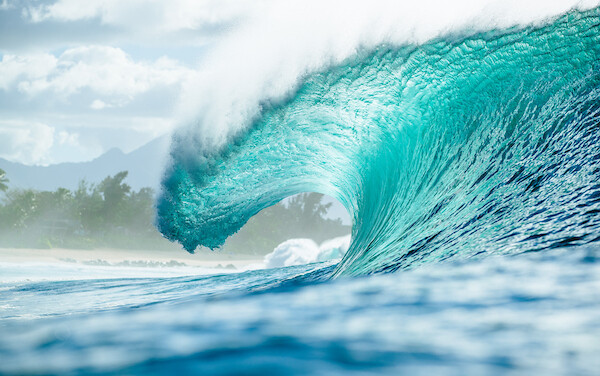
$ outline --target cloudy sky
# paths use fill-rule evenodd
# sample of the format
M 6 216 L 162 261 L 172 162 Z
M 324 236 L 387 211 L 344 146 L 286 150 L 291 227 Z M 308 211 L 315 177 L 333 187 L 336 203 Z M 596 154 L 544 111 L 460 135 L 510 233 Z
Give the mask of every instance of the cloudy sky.
M 88 160 L 115 146 L 128 151 L 172 130 L 176 122 L 174 113 L 183 84 L 191 79 L 207 50 L 236 24 L 243 20 L 245 2 L 224 0 L 207 1 L 179 0 L 164 1 L 138 0 L 123 1 L 73 0 L 44 1 L 26 0 L 0 0 L 0 158 L 31 164 L 42 164 Z
M 361 48 L 372 48 L 383 43 L 394 44 L 419 43 L 454 30 L 473 31 L 538 22 L 573 8 L 598 6 L 599 0 L 438 0 L 401 1 L 393 0 L 153 0 L 0 0 L 0 158 L 31 164 L 44 164 L 89 160 L 115 146 L 128 152 L 180 126 L 191 129 L 189 139 L 200 145 L 199 136 L 221 142 L 247 125 L 259 111 L 261 101 L 282 98 L 295 88 L 303 75 L 343 61 Z

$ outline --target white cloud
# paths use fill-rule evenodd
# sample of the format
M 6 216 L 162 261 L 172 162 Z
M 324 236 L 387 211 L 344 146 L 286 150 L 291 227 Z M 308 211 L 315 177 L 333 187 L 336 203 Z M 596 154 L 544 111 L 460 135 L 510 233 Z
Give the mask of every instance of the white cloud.
M 50 54 L 41 54 L 25 56 L 4 55 L 0 64 L 0 89 L 9 90 L 15 86 L 22 92 L 32 96 L 48 91 L 67 97 L 87 89 L 99 95 L 112 98 L 111 104 L 118 102 L 122 105 L 137 95 L 161 86 L 178 85 L 192 74 L 191 70 L 180 65 L 177 61 L 164 57 L 152 62 L 135 62 L 122 49 L 106 46 L 87 46 L 68 49 L 57 57 Z M 99 99 L 91 105 L 93 109 L 106 108 L 106 102 Z
M 174 119 L 170 118 L 134 117 L 128 118 L 130 129 L 140 134 L 146 135 L 148 137 L 148 141 L 152 139 L 166 134 L 172 132 L 176 125 Z
M 0 10 L 6 10 L 11 9 L 15 6 L 14 5 L 9 3 L 8 0 L 3 0 L 1 4 L 0 2 Z
M 53 55 L 45 54 L 36 54 L 32 55 L 19 56 L 13 55 L 4 55 L 0 63 L 0 89 L 9 90 L 13 85 L 19 81 L 32 81 L 42 79 L 50 74 L 57 67 L 57 59 Z
M 237 20 L 258 4 L 261 0 L 172 0 L 168 1 L 154 0 L 89 0 L 85 1 L 75 0 L 59 0 L 54 3 L 28 7 L 26 12 L 32 22 L 42 22 L 46 20 L 71 21 L 99 18 L 103 24 L 115 25 L 125 29 L 145 30 L 152 32 L 168 32 L 213 27 Z
M 112 106 L 108 104 L 101 100 L 97 99 L 91 103 L 90 108 L 96 110 L 101 110 L 105 108 L 111 107 Z
M 55 129 L 45 124 L 36 122 L 31 123 L 20 121 L 0 121 L 0 157 L 11 160 L 14 160 L 29 164 L 42 164 L 50 162 L 47 159 L 48 152 L 54 144 Z
M 64 146 L 63 145 L 75 147 L 79 147 L 80 145 L 79 138 L 79 134 L 75 133 L 71 133 L 64 131 L 60 131 L 57 133 L 56 140 L 60 146 Z
M 173 119 L 154 117 L 102 117 L 101 124 L 89 123 L 85 117 L 74 117 L 64 116 L 59 123 L 49 125 L 45 123 L 18 119 L 0 120 L 0 157 L 12 161 L 32 165 L 43 165 L 66 162 L 76 162 L 90 160 L 97 157 L 110 148 L 117 147 L 125 152 L 129 152 L 160 136 L 167 134 L 174 128 Z
M 92 159 L 105 150 L 114 147 L 130 150 L 170 131 L 174 126 L 172 104 L 180 91 L 181 83 L 189 79 L 194 71 L 181 65 L 177 61 L 164 57 L 148 61 L 135 61 L 121 49 L 107 46 L 88 46 L 68 49 L 56 56 L 48 53 L 20 55 L 6 54 L 0 58 L 0 98 L 7 98 L 0 106 L 0 157 L 28 164 L 43 164 Z

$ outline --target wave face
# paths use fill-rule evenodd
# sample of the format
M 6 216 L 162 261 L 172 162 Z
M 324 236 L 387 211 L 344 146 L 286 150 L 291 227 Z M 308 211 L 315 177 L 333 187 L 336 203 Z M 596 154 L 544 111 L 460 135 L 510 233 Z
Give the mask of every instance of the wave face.
M 320 192 L 338 199 L 353 217 L 352 244 L 334 274 L 367 274 L 411 268 L 426 262 L 491 254 L 510 254 L 584 244 L 600 240 L 600 10 L 596 9 L 583 12 L 572 12 L 543 26 L 489 32 L 467 37 L 448 37 L 417 46 L 391 47 L 383 45 L 373 51 L 360 53 L 346 63 L 306 77 L 297 91 L 283 102 L 262 104 L 262 110 L 252 127 L 218 151 L 177 147 L 186 144 L 175 135 L 171 156 L 173 162 L 163 181 L 163 192 L 157 203 L 159 230 L 169 239 L 178 241 L 190 252 L 198 246 L 218 247 L 256 213 L 290 195 L 308 191 Z

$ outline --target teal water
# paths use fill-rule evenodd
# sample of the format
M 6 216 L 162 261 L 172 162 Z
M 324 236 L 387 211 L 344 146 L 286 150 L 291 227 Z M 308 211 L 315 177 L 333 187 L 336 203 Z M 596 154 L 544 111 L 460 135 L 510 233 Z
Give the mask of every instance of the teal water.
M 600 237 L 600 151 L 599 112 L 600 10 L 585 12 L 571 12 L 542 27 L 496 31 L 467 36 L 451 36 L 418 46 L 393 47 L 384 45 L 373 51 L 364 51 L 343 64 L 306 77 L 297 92 L 281 103 L 264 103 L 260 118 L 250 128 L 219 150 L 205 149 L 200 141 L 191 149 L 189 137 L 175 136 L 172 151 L 172 165 L 163 182 L 163 193 L 158 204 L 158 227 L 167 238 L 180 242 L 190 252 L 198 246 L 217 247 L 261 209 L 298 192 L 315 191 L 335 197 L 347 208 L 353 219 L 353 240 L 348 252 L 333 275 L 359 275 L 413 268 L 425 263 L 498 254 L 513 254 L 597 242 Z

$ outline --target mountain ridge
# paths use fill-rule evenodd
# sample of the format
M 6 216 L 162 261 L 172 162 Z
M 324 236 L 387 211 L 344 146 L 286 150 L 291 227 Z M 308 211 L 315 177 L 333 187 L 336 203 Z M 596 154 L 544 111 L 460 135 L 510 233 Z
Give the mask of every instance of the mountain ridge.
M 125 170 L 129 172 L 126 182 L 135 190 L 145 187 L 158 188 L 163 168 L 166 162 L 170 140 L 169 136 L 161 136 L 126 154 L 118 148 L 112 148 L 95 159 L 84 162 L 67 162 L 45 166 L 30 166 L 0 158 L 0 169 L 4 170 L 9 181 L 9 188 L 15 188 L 32 189 L 46 191 L 53 191 L 60 187 L 72 190 L 77 188 L 81 180 L 94 184 L 101 182 L 104 178 Z

